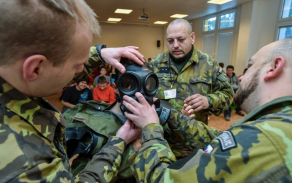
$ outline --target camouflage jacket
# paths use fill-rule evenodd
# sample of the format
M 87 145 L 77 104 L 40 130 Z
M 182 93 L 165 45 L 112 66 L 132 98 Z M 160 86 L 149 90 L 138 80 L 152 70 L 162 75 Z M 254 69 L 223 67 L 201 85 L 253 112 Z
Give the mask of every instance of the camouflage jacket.
M 113 177 L 117 174 L 117 169 L 121 161 L 121 156 L 125 147 L 125 142 L 121 139 L 117 137 L 111 137 L 101 151 L 93 157 L 92 161 L 85 168 L 75 179 L 69 171 L 70 170 L 68 158 L 66 154 L 65 137 L 65 130 L 66 122 L 59 111 L 52 106 L 45 98 L 40 99 L 27 97 L 1 78 L 0 79 L 0 103 L 1 107 L 0 138 L 1 139 L 0 146 L 0 182 L 30 182 L 38 180 L 40 182 L 110 182 Z M 85 65 L 84 72 L 78 76 L 88 74 L 99 62 L 99 57 L 95 47 L 91 47 L 91 52 L 92 56 Z M 99 168 L 104 166 L 104 169 Z
M 68 171 L 70 169 L 66 153 L 65 138 L 65 130 L 66 122 L 59 111 L 52 106 L 44 99 L 28 98 L 2 79 L 0 78 L 1 89 L 0 90 L 1 117 L 0 130 L 0 140 L 1 138 L 0 149 L 1 164 L 0 171 L 0 182 L 31 182 L 35 181 L 44 182 L 74 182 L 74 176 Z M 125 142 L 121 139 L 117 137 L 111 137 L 103 149 L 99 152 L 79 175 L 77 175 L 75 182 L 109 182 L 117 173 L 117 168 L 121 160 L 121 156 L 125 147 Z M 105 167 L 103 170 L 99 167 Z
M 159 79 L 159 87 L 156 93 L 156 97 L 161 99 L 165 99 L 164 91 L 170 89 L 176 89 L 176 98 L 168 100 L 171 104 L 176 110 L 181 111 L 185 99 L 190 96 L 196 94 L 200 94 L 208 97 L 209 104 L 209 108 L 195 113 L 195 119 L 204 122 L 208 123 L 208 115 L 210 111 L 216 115 L 219 115 L 224 109 L 229 107 L 232 102 L 234 93 L 232 88 L 228 82 L 226 77 L 223 73 L 219 72 L 220 68 L 216 61 L 210 57 L 206 54 L 201 52 L 194 49 L 192 56 L 180 72 L 178 72 L 169 55 L 169 51 L 160 54 L 156 57 L 150 62 L 150 68 L 158 75 Z
M 208 145 L 203 149 L 197 149 L 190 157 L 176 161 L 176 158 L 168 146 L 168 144 L 163 137 L 162 127 L 158 124 L 150 124 L 144 127 L 142 137 L 142 147 L 139 151 L 135 159 L 135 171 L 138 178 L 139 182 L 222 182 L 230 183 L 239 182 L 292 182 L 292 135 L 291 131 L 292 127 L 292 97 L 290 96 L 276 99 L 254 110 L 250 113 L 242 120 L 237 122 L 228 130 L 223 132 L 219 132 L 209 127 L 202 123 L 181 115 L 173 110 L 172 123 L 176 124 L 182 131 L 183 135 L 185 141 L 200 141 Z

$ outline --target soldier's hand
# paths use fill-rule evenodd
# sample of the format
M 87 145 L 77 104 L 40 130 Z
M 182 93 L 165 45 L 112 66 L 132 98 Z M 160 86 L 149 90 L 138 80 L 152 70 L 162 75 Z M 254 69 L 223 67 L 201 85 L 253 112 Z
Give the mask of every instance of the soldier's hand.
M 105 48 L 101 49 L 101 55 L 104 60 L 109 64 L 116 68 L 117 69 L 122 73 L 126 72 L 125 71 L 125 67 L 121 64 L 120 63 L 121 58 L 124 57 L 134 61 L 135 62 L 140 65 L 143 65 L 145 61 L 143 55 L 138 51 L 138 47 L 132 46 L 129 46 L 125 47 L 109 48 Z
M 146 99 L 144 97 L 141 93 L 137 92 L 135 95 L 137 98 L 139 102 L 138 102 L 132 98 L 125 95 L 123 98 L 123 104 L 132 114 L 125 112 L 125 116 L 133 122 L 134 122 L 136 126 L 142 129 L 143 128 L 147 125 L 151 123 L 158 123 L 159 125 L 159 120 L 156 110 L 155 112 L 155 107 L 154 105 L 150 106 Z
M 184 104 L 183 109 L 181 111 L 182 114 L 186 116 L 188 116 L 192 118 L 196 117 L 195 116 L 195 114 L 193 114 L 194 111 L 191 106 L 189 106 L 186 104 Z
M 194 112 L 197 112 L 203 109 L 207 109 L 209 106 L 208 98 L 200 94 L 196 94 L 191 96 L 186 99 L 185 99 L 184 103 L 188 105 L 189 107 L 190 105 L 193 110 L 194 108 Z
M 134 124 L 129 120 L 127 120 L 125 124 L 123 126 L 122 125 L 118 131 L 117 130 L 116 136 L 122 138 L 126 143 L 127 144 L 128 144 L 134 140 L 135 140 L 141 136 L 142 130 L 136 127 L 135 124 Z

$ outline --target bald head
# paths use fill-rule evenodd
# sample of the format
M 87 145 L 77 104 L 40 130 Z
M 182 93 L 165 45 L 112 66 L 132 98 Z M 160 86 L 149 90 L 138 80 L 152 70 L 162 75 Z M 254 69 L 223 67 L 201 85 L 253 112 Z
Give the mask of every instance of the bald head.
M 292 83 L 292 69 L 291 65 L 292 39 L 286 39 L 284 40 L 277 41 L 267 45 L 262 48 L 254 55 L 252 57 L 249 62 L 249 68 L 245 74 L 241 78 L 241 83 L 237 92 L 234 98 L 235 103 L 239 106 L 241 106 L 244 111 L 248 113 L 258 107 L 277 98 L 292 95 L 292 91 L 291 87 Z
M 168 48 L 171 55 L 176 58 L 179 59 L 184 57 L 190 52 L 195 41 L 195 34 L 196 33 L 192 32 L 192 28 L 189 22 L 183 19 L 177 19 L 173 21 L 168 25 L 166 33 L 167 43 Z
M 185 28 L 190 35 L 192 32 L 192 28 L 190 24 L 187 20 L 183 19 L 176 19 L 174 20 L 168 25 L 167 30 L 171 27 L 174 26 L 179 26 L 177 25 L 184 27 L 185 27 Z
M 284 58 L 287 62 L 287 64 L 291 65 L 292 46 L 292 38 L 288 38 L 290 39 L 285 39 L 277 41 L 267 46 L 270 46 L 271 52 L 269 58 L 264 62 L 267 63 L 271 61 L 275 58 L 280 56 Z

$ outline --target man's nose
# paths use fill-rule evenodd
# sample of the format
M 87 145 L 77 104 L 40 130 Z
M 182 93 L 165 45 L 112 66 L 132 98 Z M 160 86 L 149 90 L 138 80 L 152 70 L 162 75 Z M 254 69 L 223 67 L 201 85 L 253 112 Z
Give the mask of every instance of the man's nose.
M 179 47 L 179 44 L 177 40 L 174 40 L 174 47 L 177 48 Z

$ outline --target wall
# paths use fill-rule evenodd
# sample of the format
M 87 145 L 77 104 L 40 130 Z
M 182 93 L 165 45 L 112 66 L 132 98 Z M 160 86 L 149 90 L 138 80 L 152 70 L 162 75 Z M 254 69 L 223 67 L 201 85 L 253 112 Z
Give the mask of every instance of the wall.
M 139 46 L 139 51 L 143 54 L 146 60 L 150 57 L 152 58 L 164 51 L 164 45 L 165 39 L 164 32 L 164 28 L 149 27 L 127 26 L 121 25 L 121 26 L 106 24 L 101 24 L 102 31 L 100 37 L 95 37 L 93 43 L 94 45 L 99 44 L 104 44 L 110 47 Z M 160 40 L 161 43 L 159 49 L 157 46 L 157 40 Z
M 235 35 L 233 45 L 232 59 L 231 64 L 235 66 L 235 71 L 238 75 L 242 74 L 243 70 L 247 65 L 249 58 L 257 52 L 263 46 L 275 41 L 275 37 L 277 30 L 277 24 L 279 11 L 281 3 L 281 0 L 254 0 L 254 1 L 243 4 L 239 7 L 237 9 L 239 24 L 235 31 Z M 202 48 L 202 18 L 197 18 L 199 19 L 192 20 L 193 24 L 193 30 L 196 34 L 196 41 L 194 45 L 198 50 Z
M 231 64 L 233 64 L 235 68 L 235 72 L 239 75 L 243 72 L 243 70 L 247 65 L 249 58 L 257 52 L 261 47 L 274 41 L 277 30 L 278 17 L 281 0 L 255 0 L 252 2 L 246 3 L 237 8 L 238 18 L 239 24 L 237 24 L 233 45 L 232 59 Z M 166 38 L 166 27 L 162 28 L 154 27 L 143 27 L 127 25 L 118 26 L 113 24 L 101 24 L 102 30 L 101 37 L 94 39 L 94 44 L 105 44 L 109 47 L 115 47 L 133 45 L 140 47 L 139 51 L 144 55 L 145 59 L 149 57 L 153 58 L 158 54 L 166 50 L 167 50 Z M 194 44 L 194 48 L 201 50 L 202 46 L 202 17 L 189 21 L 193 23 L 193 30 L 196 34 L 196 40 Z M 161 47 L 157 48 L 156 44 L 157 40 L 161 40 Z
M 244 69 L 247 65 L 248 60 L 247 55 L 249 40 L 248 38 L 250 34 L 250 24 L 252 16 L 252 10 L 253 2 L 249 2 L 251 3 L 246 3 L 241 6 L 240 13 L 239 29 L 238 34 L 237 45 L 234 46 L 235 54 L 236 56 L 234 61 L 232 64 L 237 67 L 235 67 L 235 73 L 239 74 L 238 75 L 242 74 Z
M 274 36 L 275 34 L 278 17 L 279 7 L 281 3 L 281 0 L 254 0 L 253 2 L 252 13 L 252 18 L 250 24 L 250 32 L 248 48 L 247 56 L 248 58 L 255 54 L 260 48 L 274 41 Z
M 202 32 L 203 28 L 202 23 L 202 18 L 198 18 L 200 19 L 196 19 L 192 21 L 193 25 L 193 33 L 194 31 L 196 36 L 195 40 L 194 47 L 199 50 L 203 49 L 202 48 Z

